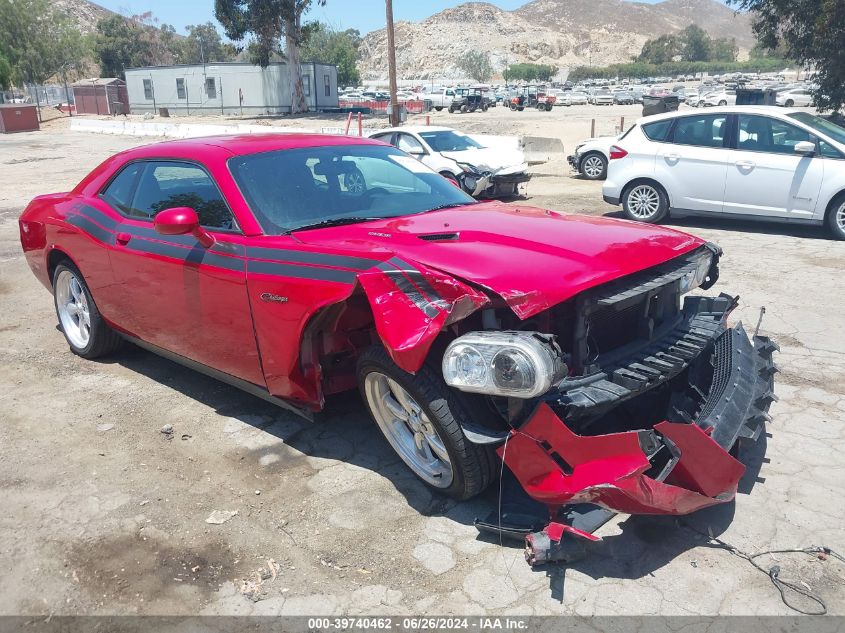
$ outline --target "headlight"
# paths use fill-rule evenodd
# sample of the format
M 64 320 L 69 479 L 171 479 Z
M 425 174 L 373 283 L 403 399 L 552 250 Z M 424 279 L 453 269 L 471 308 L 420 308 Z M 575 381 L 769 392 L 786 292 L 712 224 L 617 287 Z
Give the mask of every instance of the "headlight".
M 521 398 L 532 398 L 547 392 L 552 384 L 566 375 L 567 369 L 549 336 L 530 332 L 509 332 L 473 332 L 457 338 L 448 347 L 443 358 L 442 367 L 444 378 L 447 384 L 463 391 Z
M 479 174 L 480 172 L 473 164 L 457 162 L 457 165 L 466 172 L 473 174 Z
M 713 259 L 713 255 L 709 250 L 698 255 L 694 258 L 695 268 L 691 270 L 682 277 L 680 281 L 680 291 L 682 295 L 700 286 L 706 281 L 712 265 Z

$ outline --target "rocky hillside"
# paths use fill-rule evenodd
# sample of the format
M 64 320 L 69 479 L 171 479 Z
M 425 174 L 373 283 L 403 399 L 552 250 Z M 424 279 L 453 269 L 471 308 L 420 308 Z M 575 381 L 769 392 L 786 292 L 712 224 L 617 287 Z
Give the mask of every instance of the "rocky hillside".
M 553 64 L 562 68 L 591 63 L 597 65 L 628 61 L 640 51 L 645 41 L 661 34 L 679 31 L 694 22 L 715 37 L 735 37 L 741 51 L 750 49 L 754 42 L 750 16 L 737 13 L 715 0 L 666 0 L 655 5 L 615 0 L 535 0 L 514 11 L 505 11 L 487 3 L 470 2 L 438 13 L 419 23 L 396 22 L 397 64 L 402 78 L 424 79 L 460 76 L 454 60 L 467 49 L 489 51 L 497 71 L 509 63 L 525 62 Z M 365 79 L 380 80 L 387 76 L 386 33 L 383 29 L 367 35 L 362 46 L 360 68 Z
M 93 33 L 96 29 L 97 22 L 101 19 L 113 14 L 113 12 L 92 2 L 85 0 L 52 0 L 52 4 L 58 8 L 71 19 L 81 32 L 86 34 Z

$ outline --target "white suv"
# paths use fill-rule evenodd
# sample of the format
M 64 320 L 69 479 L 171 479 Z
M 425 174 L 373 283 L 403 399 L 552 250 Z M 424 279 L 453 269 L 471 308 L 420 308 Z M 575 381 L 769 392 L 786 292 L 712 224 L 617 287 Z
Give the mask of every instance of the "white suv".
M 608 176 L 603 187 L 603 197 L 609 204 L 621 204 L 628 219 L 652 223 L 664 220 L 667 216 L 712 215 L 729 218 L 749 218 L 820 225 L 826 223 L 837 239 L 845 239 L 845 129 L 808 112 L 771 106 L 733 106 L 694 112 L 675 112 L 642 118 L 611 147 Z

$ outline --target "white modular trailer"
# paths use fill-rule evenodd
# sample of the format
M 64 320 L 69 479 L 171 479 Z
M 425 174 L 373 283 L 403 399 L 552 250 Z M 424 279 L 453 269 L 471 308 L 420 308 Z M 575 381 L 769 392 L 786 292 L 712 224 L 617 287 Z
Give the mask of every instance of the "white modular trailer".
M 229 114 L 266 115 L 290 113 L 291 108 L 290 85 L 287 63 L 272 63 L 266 68 L 248 63 L 233 62 L 149 67 L 126 69 L 125 74 L 131 112 L 136 113 L 157 113 L 164 107 L 173 115 Z M 301 65 L 304 93 L 310 111 L 315 111 L 338 107 L 337 69 L 335 65 L 307 62 Z

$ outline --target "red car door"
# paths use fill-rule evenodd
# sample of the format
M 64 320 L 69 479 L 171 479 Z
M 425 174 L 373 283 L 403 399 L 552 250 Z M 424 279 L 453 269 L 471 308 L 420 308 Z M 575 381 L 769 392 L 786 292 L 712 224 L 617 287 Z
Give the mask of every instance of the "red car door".
M 110 253 L 113 272 L 117 286 L 111 301 L 114 321 L 136 337 L 155 346 L 254 384 L 265 386 L 253 326 L 246 281 L 245 247 L 233 215 L 212 178 L 204 168 L 195 163 L 175 160 L 144 160 L 140 170 L 132 163 L 123 170 L 136 170 L 130 203 L 111 195 L 111 189 L 120 178 L 122 173 L 106 188 L 101 197 L 118 211 L 119 220 L 115 228 L 115 244 Z M 197 212 L 201 223 L 216 239 L 210 249 L 203 248 L 192 235 L 164 236 L 155 231 L 152 220 L 159 211 L 174 207 L 191 207 Z

